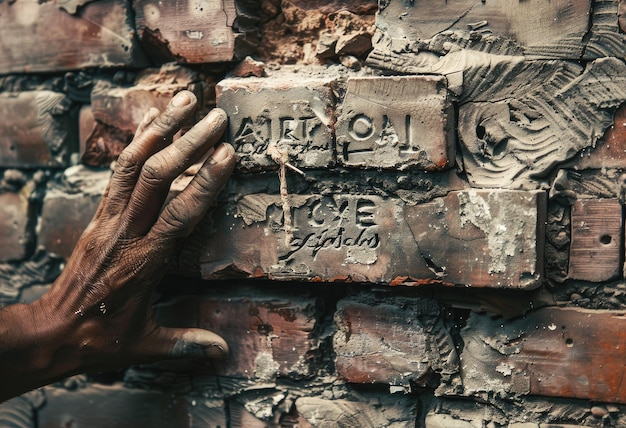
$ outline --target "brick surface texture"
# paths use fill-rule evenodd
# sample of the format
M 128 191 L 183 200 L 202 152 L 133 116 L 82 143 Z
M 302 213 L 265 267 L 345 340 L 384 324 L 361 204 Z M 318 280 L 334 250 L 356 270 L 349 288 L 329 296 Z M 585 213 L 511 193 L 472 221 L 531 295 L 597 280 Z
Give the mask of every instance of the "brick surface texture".
M 127 367 L 114 372 L 79 374 L 0 404 L 0 426 L 34 427 L 329 427 L 525 428 L 626 426 L 626 306 L 624 206 L 626 199 L 626 4 L 624 0 L 485 1 L 247 0 L 158 2 L 151 0 L 45 1 L 0 1 L 0 305 L 31 302 L 46 292 L 61 271 L 98 205 L 117 159 L 149 108 L 164 109 L 172 96 L 185 89 L 194 92 L 199 106 L 176 139 L 215 106 L 225 110 L 229 119 L 224 139 L 236 148 L 235 172 L 204 219 L 184 241 L 154 296 L 155 321 L 165 326 L 206 328 L 224 337 L 231 349 L 228 359 L 161 361 Z M 197 164 L 172 183 L 170 199 L 190 181 Z

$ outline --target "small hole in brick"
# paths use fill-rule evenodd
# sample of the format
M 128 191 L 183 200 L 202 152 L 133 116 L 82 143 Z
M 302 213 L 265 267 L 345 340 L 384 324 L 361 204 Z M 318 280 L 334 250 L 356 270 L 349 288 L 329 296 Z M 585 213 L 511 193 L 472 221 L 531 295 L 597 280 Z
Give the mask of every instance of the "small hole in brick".
M 567 338 L 565 342 L 567 347 L 573 347 L 573 340 L 571 338 Z
M 601 236 L 600 237 L 599 239 L 601 244 L 606 245 L 610 244 L 612 240 L 612 238 L 610 235 L 606 234 Z
M 476 134 L 479 139 L 483 139 L 485 137 L 486 131 L 485 127 L 481 125 L 478 125 L 476 128 Z
M 9 149 L 11 150 L 9 151 L 15 151 L 15 149 L 16 149 L 14 145 L 10 145 Z

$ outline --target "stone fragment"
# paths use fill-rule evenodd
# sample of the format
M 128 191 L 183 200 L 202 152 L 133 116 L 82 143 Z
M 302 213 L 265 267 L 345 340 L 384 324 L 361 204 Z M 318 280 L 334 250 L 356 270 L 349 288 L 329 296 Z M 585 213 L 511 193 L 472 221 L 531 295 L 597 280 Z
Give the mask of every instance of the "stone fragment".
M 61 167 L 68 165 L 70 156 L 77 148 L 77 133 L 74 114 L 69 101 L 64 94 L 48 91 L 27 91 L 15 94 L 4 93 L 0 94 L 0 162 L 0 168 L 14 168 Z M 5 4 L 0 4 L 1 9 Z
M 3 226 L 0 230 L 0 262 L 21 260 L 27 255 L 28 238 L 29 206 L 29 196 L 33 189 L 32 182 L 23 187 L 20 192 L 16 193 L 12 192 L 0 193 L 0 222 Z
M 459 370 L 457 353 L 454 344 L 440 317 L 439 306 L 435 300 L 394 296 L 394 298 L 347 298 L 339 302 L 334 318 L 338 329 L 333 338 L 333 348 L 336 356 L 335 363 L 337 374 L 343 379 L 352 383 L 381 383 L 396 387 L 402 387 L 410 392 L 412 385 L 426 386 L 435 371 L 447 381 Z
M 215 231 L 206 241 L 200 259 L 203 278 L 219 277 L 242 273 L 247 276 L 324 281 L 345 280 L 393 284 L 453 283 L 482 287 L 533 289 L 541 284 L 545 217 L 545 191 L 468 190 L 449 193 L 447 197 L 412 206 L 404 203 L 399 199 L 360 194 L 306 195 L 289 195 L 290 219 L 286 223 L 283 202 L 279 195 L 261 194 L 247 194 L 215 213 Z
M 617 199 L 578 199 L 571 208 L 571 240 L 568 277 L 573 279 L 597 282 L 607 281 L 619 277 L 623 250 L 621 242 L 622 238 L 622 206 Z
M 180 63 L 212 63 L 244 58 L 258 44 L 256 24 L 259 18 L 251 14 L 255 9 L 241 6 L 241 0 L 226 0 L 222 2 L 185 0 L 171 3 L 151 0 L 137 0 L 133 4 L 136 15 L 135 20 L 139 37 L 145 49 L 157 62 L 162 62 L 175 60 Z
M 294 74 L 265 78 L 225 79 L 217 84 L 217 106 L 228 112 L 229 116 L 228 139 L 235 148 L 238 158 L 238 167 L 245 170 L 276 169 L 277 163 L 270 154 L 277 152 L 284 154 L 289 163 L 299 168 L 328 168 L 334 164 L 333 136 L 331 127 L 334 122 L 334 113 L 333 78 L 311 77 Z
M 111 174 L 109 170 L 92 170 L 79 166 L 66 170 L 66 179 L 71 183 L 67 188 L 51 186 L 47 190 L 43 205 L 38 231 L 38 244 L 42 246 L 48 251 L 56 254 L 66 259 L 70 256 L 76 243 L 87 226 L 95 213 Z
M 96 67 L 138 67 L 147 65 L 145 58 L 134 37 L 134 26 L 131 20 L 132 13 L 129 2 L 122 0 L 102 0 L 94 2 L 88 2 L 78 9 L 69 12 L 63 8 L 63 2 L 41 2 L 30 0 L 0 2 L 0 74 L 32 72 L 48 72 Z
M 260 382 L 273 382 L 278 377 L 288 377 L 298 379 L 315 374 L 314 355 L 319 345 L 319 341 L 314 332 L 318 322 L 317 300 L 312 297 L 284 293 L 279 290 L 269 290 L 261 291 L 249 289 L 245 293 L 239 285 L 236 293 L 221 292 L 203 296 L 186 296 L 158 307 L 157 318 L 163 325 L 177 324 L 198 327 L 214 331 L 227 341 L 230 351 L 230 357 L 223 361 L 214 361 L 214 374 L 239 378 L 254 379 Z
M 66 426 L 68 422 L 76 426 L 113 426 L 123 428 L 132 428 L 140 426 L 149 426 L 154 428 L 203 426 L 208 427 L 227 426 L 224 401 L 219 400 L 179 395 L 174 395 L 169 392 L 126 388 L 119 384 L 111 386 L 93 384 L 86 387 L 73 390 L 51 387 L 45 387 L 45 404 L 38 411 L 38 427 L 53 427 Z M 98 411 L 93 411 L 95 405 Z
M 448 96 L 446 78 L 439 76 L 396 76 L 394 77 L 353 77 L 348 80 L 346 94 L 341 104 L 336 126 L 338 158 L 343 165 L 370 168 L 391 168 L 395 169 L 416 168 L 428 170 L 442 170 L 450 167 L 454 164 L 455 130 L 455 114 Z
M 465 395 L 502 397 L 510 394 L 576 398 L 598 402 L 626 402 L 626 390 L 623 379 L 626 374 L 623 362 L 626 348 L 626 318 L 622 312 L 573 308 L 548 307 L 531 312 L 522 318 L 507 321 L 487 315 L 472 313 L 465 328 L 460 333 L 465 345 L 461 357 L 461 374 Z
M 376 39 L 375 49 L 383 51 L 396 44 L 418 49 L 425 47 L 429 50 L 444 53 L 461 48 L 472 49 L 495 54 L 521 54 L 536 58 L 557 58 L 577 60 L 583 56 L 588 59 L 610 56 L 623 57 L 625 52 L 623 43 L 626 38 L 620 31 L 617 18 L 619 0 L 613 0 L 601 3 L 584 0 L 571 1 L 563 0 L 547 3 L 521 3 L 514 0 L 476 4 L 470 0 L 462 0 L 454 3 L 442 1 L 434 4 L 421 0 L 408 3 L 398 0 L 393 0 L 381 4 L 377 18 L 377 26 L 381 34 Z
M 232 72 L 233 77 L 265 77 L 265 65 L 263 62 L 255 60 L 252 57 L 248 56 L 237 65 L 236 65 Z

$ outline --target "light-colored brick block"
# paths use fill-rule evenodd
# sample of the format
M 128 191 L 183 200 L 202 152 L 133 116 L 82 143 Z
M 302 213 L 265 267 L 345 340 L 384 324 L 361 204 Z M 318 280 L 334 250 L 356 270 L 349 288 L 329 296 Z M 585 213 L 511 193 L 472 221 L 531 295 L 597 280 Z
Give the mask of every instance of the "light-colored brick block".
M 328 168 L 334 164 L 334 155 L 332 125 L 334 121 L 334 113 L 333 78 L 299 76 L 298 74 L 265 78 L 226 79 L 217 84 L 217 106 L 228 112 L 229 117 L 228 138 L 235 148 L 238 158 L 238 167 L 245 170 L 252 170 L 276 168 L 277 162 L 272 158 L 270 148 L 275 147 L 286 154 L 289 162 L 299 168 Z
M 384 77 L 351 77 L 347 83 L 347 90 L 341 105 L 336 124 L 336 132 L 338 159 L 342 165 L 369 168 L 390 168 L 397 169 L 414 168 L 428 170 L 441 170 L 454 166 L 455 146 L 455 114 L 451 103 L 448 98 L 446 78 L 442 76 L 406 76 Z

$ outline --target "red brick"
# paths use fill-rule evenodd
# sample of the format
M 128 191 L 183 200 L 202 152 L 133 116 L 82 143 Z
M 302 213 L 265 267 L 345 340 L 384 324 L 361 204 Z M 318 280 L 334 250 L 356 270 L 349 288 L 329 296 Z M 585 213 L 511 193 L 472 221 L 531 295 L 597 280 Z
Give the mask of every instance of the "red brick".
M 455 148 L 455 114 L 448 96 L 446 78 L 442 76 L 396 76 L 392 77 L 371 77 L 349 78 L 347 85 L 347 91 L 340 108 L 336 126 L 338 158 L 343 165 L 370 168 L 382 168 L 403 169 L 408 167 L 429 170 L 439 170 L 448 168 L 454 165 Z
M 294 278 L 321 281 L 348 280 L 395 284 L 450 283 L 501 288 L 534 288 L 541 284 L 545 217 L 545 193 L 540 191 L 469 190 L 449 193 L 447 197 L 412 206 L 404 204 L 401 200 L 368 195 L 290 195 L 291 230 L 285 226 L 281 199 L 278 195 L 248 194 L 215 215 L 216 231 L 207 240 L 200 258 L 202 274 L 205 278 L 227 275 L 230 270 L 250 276 L 264 276 L 276 279 Z
M 382 383 L 394 386 L 402 386 L 410 390 L 411 384 L 426 385 L 435 371 L 449 377 L 458 370 L 458 359 L 452 340 L 439 317 L 439 306 L 435 300 L 397 297 L 380 299 L 345 299 L 339 302 L 335 318 L 338 329 L 334 336 L 335 363 L 337 374 L 348 382 L 357 383 Z
M 87 2 L 77 9 L 75 2 L 35 2 L 31 1 L 1 2 L 0 7 L 0 74 L 30 72 L 47 72 L 94 67 L 116 67 L 141 66 L 146 64 L 144 57 L 134 40 L 134 28 L 130 23 L 131 13 L 128 2 L 121 0 L 102 0 L 95 2 Z
M 173 96 L 184 89 L 193 89 L 193 84 L 199 81 L 197 74 L 190 69 L 168 63 L 159 69 L 145 69 L 130 86 L 119 86 L 104 80 L 97 81 L 91 94 L 91 106 L 94 118 L 102 124 L 113 127 L 121 131 L 133 134 L 149 108 L 154 107 L 163 111 Z
M 601 402 L 626 402 L 626 388 L 624 384 L 626 369 L 623 362 L 626 355 L 626 318 L 623 311 L 598 311 L 573 308 L 548 307 L 526 314 L 524 318 L 508 321 L 486 315 L 472 314 L 461 334 L 465 346 L 461 355 L 461 371 L 465 394 L 499 396 L 514 394 L 577 398 Z
M 3 226 L 0 229 L 0 261 L 13 261 L 23 259 L 26 255 L 27 250 L 29 207 L 29 198 L 32 185 L 27 185 L 18 193 L 6 192 L 8 193 L 0 193 L 0 222 Z
M 136 14 L 135 22 L 143 46 L 158 60 L 175 60 L 182 63 L 209 63 L 231 61 L 236 58 L 243 58 L 255 43 L 253 25 L 255 18 L 247 13 L 243 13 L 241 8 L 237 9 L 236 0 L 227 0 L 218 2 L 185 0 L 171 3 L 151 0 L 138 0 L 133 3 Z
M 54 187 L 49 188 L 44 199 L 39 228 L 39 244 L 47 250 L 65 258 L 70 256 L 77 241 L 95 213 L 111 173 L 107 170 L 93 171 L 85 170 L 79 166 L 66 171 L 66 176 L 75 183 L 75 189 L 66 189 Z
M 606 131 L 602 138 L 596 143 L 594 147 L 583 151 L 580 156 L 568 163 L 567 166 L 580 170 L 581 169 L 626 168 L 626 103 L 615 113 L 613 124 Z
M 71 391 L 62 388 L 46 387 L 46 403 L 38 412 L 38 428 L 55 428 L 63 426 L 84 426 L 97 427 L 114 426 L 120 428 L 146 426 L 157 428 L 162 427 L 226 427 L 226 413 L 223 401 L 209 400 L 202 398 L 178 396 L 169 392 L 151 391 L 126 388 L 121 385 L 107 386 L 92 385 Z
M 309 77 L 293 73 L 269 78 L 226 79 L 217 84 L 217 105 L 229 113 L 228 140 L 234 145 L 238 158 L 238 167 L 248 170 L 276 168 L 277 162 L 273 160 L 268 149 L 274 144 L 287 153 L 289 162 L 299 168 L 327 168 L 334 164 L 333 136 L 331 127 L 334 120 L 333 78 Z
M 70 101 L 62 94 L 49 91 L 27 91 L 16 94 L 0 94 L 0 146 L 0 167 L 36 168 L 41 167 L 58 167 L 67 165 L 72 152 L 76 150 L 77 136 L 75 118 L 70 108 Z M 0 4 L 0 8 L 6 4 Z
M 623 251 L 621 243 L 622 237 L 622 206 L 617 199 L 578 199 L 571 208 L 571 239 L 568 277 L 572 279 L 599 282 L 611 280 L 619 276 Z
M 319 345 L 319 339 L 315 334 L 318 312 L 316 298 L 292 295 L 285 295 L 275 291 L 260 291 L 248 289 L 244 292 L 238 287 L 239 293 L 204 296 L 186 296 L 159 308 L 157 316 L 161 324 L 176 326 L 194 326 L 214 331 L 226 340 L 230 349 L 230 356 L 228 360 L 214 362 L 215 375 L 271 381 L 277 376 L 296 378 L 309 377 L 315 372 L 315 353 Z

